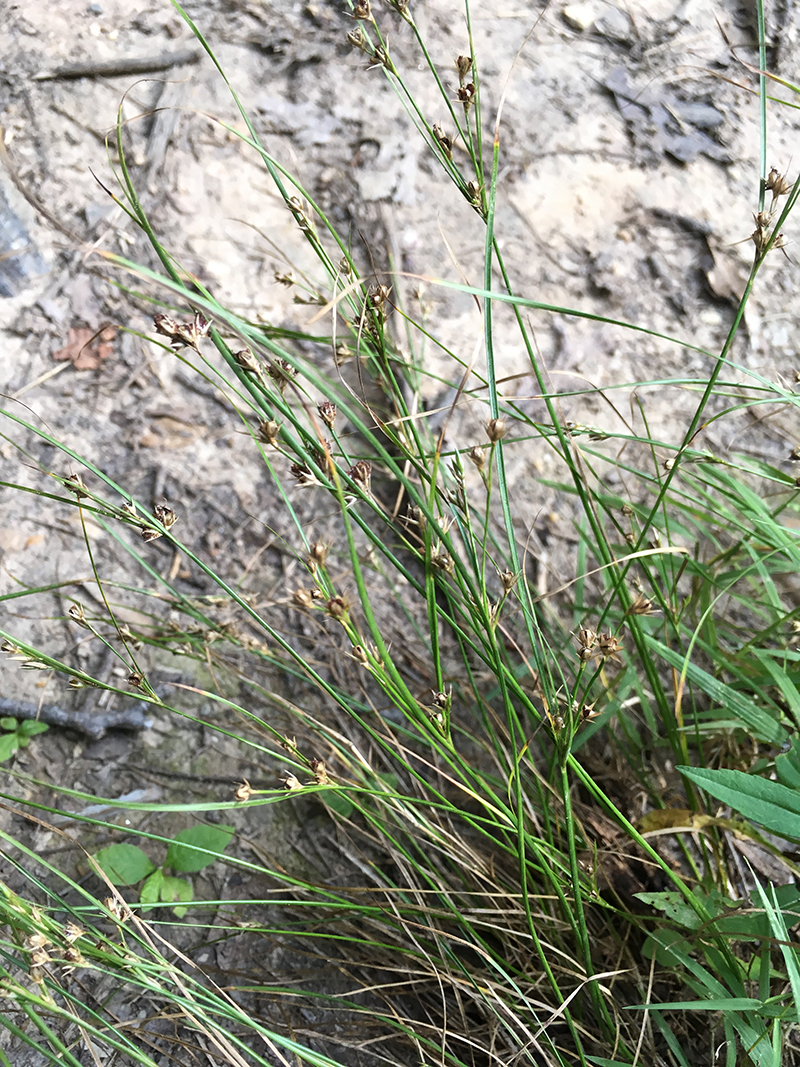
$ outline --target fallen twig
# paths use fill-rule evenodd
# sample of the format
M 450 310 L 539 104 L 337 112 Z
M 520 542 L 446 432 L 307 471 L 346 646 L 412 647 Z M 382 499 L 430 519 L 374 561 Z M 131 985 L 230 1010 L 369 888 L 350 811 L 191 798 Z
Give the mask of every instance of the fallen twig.
M 139 730 L 149 728 L 152 724 L 152 720 L 146 717 L 146 710 L 150 705 L 143 701 L 127 707 L 96 711 L 87 716 L 81 709 L 65 709 L 55 705 L 43 705 L 6 698 L 0 698 L 0 714 L 21 719 L 33 719 L 52 725 L 73 729 L 95 740 L 102 738 L 109 729 Z
M 39 81 L 60 79 L 66 80 L 90 77 L 133 75 L 169 70 L 174 66 L 197 62 L 201 54 L 196 50 L 190 49 L 181 51 L 163 53 L 156 56 L 128 57 L 120 57 L 109 60 L 93 60 L 67 64 L 51 70 L 40 71 L 33 75 L 33 80 Z

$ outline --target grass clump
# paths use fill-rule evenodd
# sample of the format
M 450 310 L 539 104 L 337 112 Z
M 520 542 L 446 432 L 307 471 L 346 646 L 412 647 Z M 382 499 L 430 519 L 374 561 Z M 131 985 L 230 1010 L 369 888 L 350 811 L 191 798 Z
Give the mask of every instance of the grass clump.
M 798 625 L 784 577 L 798 569 L 797 488 L 784 472 L 744 455 L 718 455 L 699 440 L 703 429 L 765 404 L 792 410 L 796 393 L 733 362 L 733 346 L 758 269 L 781 246 L 796 187 L 762 167 L 751 276 L 726 342 L 705 376 L 618 384 L 630 391 L 682 390 L 694 405 L 673 441 L 652 437 L 644 410 L 620 432 L 567 421 L 539 356 L 528 312 L 592 316 L 516 294 L 495 229 L 502 126 L 487 141 L 477 54 L 457 56 L 455 99 L 432 61 L 408 3 L 391 5 L 413 34 L 454 133 L 428 120 L 392 59 L 382 21 L 365 2 L 354 6 L 350 43 L 390 80 L 437 162 L 485 225 L 483 285 L 435 283 L 474 298 L 482 308 L 485 364 L 463 362 L 401 300 L 390 270 L 376 278 L 361 270 L 350 241 L 265 146 L 234 92 L 246 132 L 232 131 L 259 157 L 318 268 L 302 282 L 301 301 L 320 308 L 304 335 L 256 322 L 222 304 L 161 240 L 139 196 L 118 121 L 116 200 L 150 242 L 153 259 L 103 254 L 115 283 L 153 317 L 152 344 L 223 394 L 274 485 L 285 549 L 302 575 L 280 613 L 263 604 L 187 537 L 179 509 L 139 497 L 11 405 L 4 413 L 7 437 L 42 477 L 13 487 L 81 518 L 96 597 L 92 607 L 64 587 L 69 617 L 113 657 L 127 686 L 115 686 L 7 630 L 3 651 L 76 686 L 137 693 L 165 722 L 196 721 L 272 779 L 231 788 L 224 799 L 103 800 L 107 815 L 85 806 L 59 834 L 80 855 L 75 870 L 37 854 L 18 834 L 2 833 L 10 871 L 2 890 L 4 1026 L 51 1063 L 81 1064 L 80 1047 L 125 1063 L 153 1064 L 201 1053 L 227 1064 L 380 1062 L 448 1064 L 692 1064 L 727 1043 L 726 1063 L 792 1063 L 798 977 L 792 936 L 800 892 L 764 885 L 741 857 L 769 856 L 793 874 L 782 838 L 799 839 L 797 658 L 785 635 Z M 238 819 L 224 863 L 258 882 L 263 893 L 240 901 L 179 896 L 189 921 L 175 929 L 161 871 L 127 836 L 173 849 L 172 817 L 189 821 L 176 837 L 215 860 L 213 822 Z M 575 538 L 558 589 L 540 591 L 525 541 L 532 517 L 509 472 L 514 456 L 534 442 L 554 456 L 553 477 L 541 481 L 573 515 Z M 259 807 L 293 804 L 308 821 L 320 816 L 348 876 L 334 883 L 312 870 L 300 875 L 248 843 L 248 820 Z M 504 386 L 497 368 L 495 317 L 503 307 L 514 318 L 543 414 L 535 418 Z M 35 825 L 58 826 L 59 804 L 97 804 L 82 789 L 30 781 L 19 770 L 3 801 Z M 302 978 L 237 965 L 222 975 L 196 961 L 198 946 L 229 944 L 303 958 Z M 432 342 L 451 360 L 451 405 L 440 430 L 425 411 L 425 346 Z M 124 581 L 96 558 L 89 523 L 112 537 L 140 577 Z M 150 669 L 166 651 L 179 657 L 198 684 L 159 691 Z M 467 404 L 482 407 L 480 438 L 452 447 L 446 430 Z M 127 880 L 107 861 L 132 848 L 145 860 Z M 186 564 L 209 592 L 191 594 L 179 576 Z M 175 3 L 225 80 L 210 42 Z M 315 1005 L 317 1024 L 302 1025 L 294 1006 Z M 156 542 L 170 546 L 176 566 L 159 567 Z M 31 441 L 48 444 L 56 459 L 40 461 Z M 16 600 L 53 593 L 44 587 L 14 592 Z M 125 1014 L 135 997 L 148 1005 L 142 1016 Z M 285 621 L 290 610 L 307 628 L 293 633 Z M 129 831 L 112 816 L 115 807 L 131 814 Z M 639 789 L 639 812 L 621 782 Z

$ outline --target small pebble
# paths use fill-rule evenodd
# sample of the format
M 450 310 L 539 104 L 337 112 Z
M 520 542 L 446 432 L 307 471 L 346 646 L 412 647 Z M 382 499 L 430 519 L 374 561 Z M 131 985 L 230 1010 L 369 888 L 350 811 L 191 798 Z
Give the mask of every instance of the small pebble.
M 570 4 L 563 8 L 561 16 L 565 23 L 572 29 L 578 32 L 584 32 L 592 26 L 596 17 L 596 10 L 593 4 L 587 3 L 577 3 L 575 4 Z

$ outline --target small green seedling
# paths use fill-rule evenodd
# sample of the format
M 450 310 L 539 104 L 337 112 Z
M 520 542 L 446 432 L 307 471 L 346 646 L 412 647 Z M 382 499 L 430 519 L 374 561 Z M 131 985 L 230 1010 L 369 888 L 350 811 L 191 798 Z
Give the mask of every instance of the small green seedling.
M 221 856 L 234 833 L 234 827 L 197 824 L 178 833 L 170 843 L 163 864 L 157 867 L 139 846 L 122 843 L 114 844 L 100 850 L 94 858 L 107 878 L 115 885 L 133 886 L 143 881 L 139 894 L 143 910 L 157 903 L 174 904 L 173 912 L 180 919 L 187 911 L 185 903 L 193 898 L 191 880 L 168 874 L 167 870 L 188 874 L 198 872 Z
M 6 732 L 0 735 L 0 762 L 5 762 L 19 749 L 27 748 L 32 737 L 45 732 L 49 728 L 47 724 L 34 720 L 24 720 L 20 723 L 15 717 L 2 717 L 0 721 L 0 728 Z

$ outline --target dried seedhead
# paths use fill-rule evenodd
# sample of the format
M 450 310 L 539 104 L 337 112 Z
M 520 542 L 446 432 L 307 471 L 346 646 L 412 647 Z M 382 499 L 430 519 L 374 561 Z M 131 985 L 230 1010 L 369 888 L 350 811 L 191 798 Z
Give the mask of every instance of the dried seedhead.
M 597 635 L 596 654 L 603 659 L 606 659 L 616 655 L 622 648 L 621 642 L 610 632 Z
M 328 556 L 331 546 L 323 542 L 314 542 L 309 547 L 309 554 L 307 560 L 308 565 L 311 570 L 315 572 L 318 566 L 324 564 Z
M 196 311 L 191 322 L 178 322 L 170 316 L 162 313 L 155 315 L 153 321 L 156 331 L 160 334 L 169 338 L 171 346 L 176 351 L 183 347 L 190 347 L 199 353 L 199 341 L 208 336 L 211 324 L 202 313 Z
M 370 0 L 354 0 L 353 9 L 349 16 L 360 21 L 375 22 L 371 9 Z
M 347 40 L 352 46 L 371 56 L 373 49 L 360 24 L 351 31 L 347 33 Z
M 502 584 L 505 596 L 506 594 L 507 597 L 514 588 L 519 580 L 520 576 L 520 572 L 515 574 L 507 569 L 501 572 L 498 572 L 498 576 Z
M 327 772 L 325 761 L 317 758 L 310 759 L 310 768 L 318 785 L 324 785 L 331 784 Z
M 440 570 L 450 575 L 454 574 L 455 570 L 455 564 L 453 558 L 447 552 L 437 549 L 431 552 L 430 560 L 431 564 L 435 569 Z
M 582 627 L 578 632 L 577 636 L 578 646 L 578 656 L 581 662 L 585 663 L 592 658 L 594 646 L 597 640 L 597 634 L 591 629 L 587 627 Z
M 158 504 L 153 507 L 153 515 L 164 527 L 168 532 L 178 520 L 178 516 L 169 506 Z M 161 531 L 150 527 L 142 527 L 141 531 L 141 537 L 146 543 L 162 537 Z
M 265 420 L 260 423 L 258 432 L 259 440 L 263 443 L 273 447 L 278 447 L 278 435 L 280 431 L 280 424 L 272 420 Z
M 347 471 L 347 475 L 364 494 L 369 495 L 370 491 L 371 475 L 371 464 L 365 460 L 359 460 L 354 466 Z
M 372 54 L 372 60 L 367 69 L 371 70 L 377 67 L 382 66 L 389 72 L 396 75 L 397 71 L 388 53 L 388 40 L 386 45 L 379 44 L 375 48 Z
M 76 473 L 68 476 L 63 480 L 64 487 L 75 494 L 77 500 L 85 499 L 88 495 L 85 485 L 80 474 Z
M 382 284 L 378 284 L 370 288 L 368 295 L 369 304 L 374 309 L 386 316 L 386 310 L 385 306 L 391 292 L 391 287 Z
M 284 273 L 277 271 L 274 274 L 275 281 L 287 288 L 289 288 L 295 284 L 295 279 L 291 273 Z
M 294 605 L 305 610 L 312 610 L 314 603 L 314 599 L 312 595 L 312 591 L 302 587 L 295 590 L 292 596 L 292 601 Z
M 466 76 L 467 76 L 472 68 L 472 60 L 470 56 L 459 55 L 455 62 L 456 69 L 461 83 Z
M 68 614 L 76 624 L 84 628 L 88 629 L 90 628 L 85 616 L 85 611 L 83 607 L 79 602 L 69 607 Z
M 463 104 L 465 114 L 469 111 L 473 103 L 476 90 L 474 83 L 469 82 L 465 85 L 458 88 L 457 93 L 458 100 Z
M 483 449 L 481 446 L 475 445 L 469 450 L 468 455 L 470 460 L 479 471 L 483 470 L 485 466 L 485 454 Z
M 238 786 L 234 793 L 234 799 L 238 801 L 245 802 L 251 798 L 253 794 L 253 790 L 247 779 L 244 779 Z
M 488 421 L 485 428 L 490 442 L 494 444 L 501 440 L 508 432 L 506 425 L 505 420 L 501 418 L 494 418 Z
M 782 174 L 773 166 L 769 172 L 765 185 L 766 190 L 772 192 L 773 202 L 773 206 L 779 197 L 788 194 L 793 189 L 793 184 L 787 180 L 786 176 Z
M 63 931 L 63 937 L 68 944 L 72 944 L 86 934 L 85 931 L 70 919 L 65 925 Z
M 332 430 L 334 426 L 337 414 L 337 408 L 335 404 L 326 400 L 318 404 L 318 413 L 327 426 Z
M 329 616 L 341 622 L 348 621 L 350 606 L 346 598 L 339 596 L 335 596 L 328 600 L 326 606 L 326 611 Z
M 244 349 L 233 353 L 233 358 L 237 365 L 246 371 L 257 375 L 261 374 L 262 370 L 261 366 L 254 354 L 248 347 Z
M 640 594 L 635 599 L 626 612 L 627 615 L 648 616 L 655 614 L 658 609 L 654 607 L 653 600 Z
M 303 789 L 302 784 L 293 772 L 288 772 L 284 774 L 282 781 L 285 788 L 290 791 L 297 791 Z
M 482 190 L 481 184 L 473 180 L 467 183 L 465 189 L 465 194 L 467 198 L 472 206 L 482 210 L 481 196 Z
M 303 488 L 309 488 L 320 484 L 317 478 L 306 464 L 295 463 L 290 466 L 290 473 L 297 483 L 298 487 Z
M 281 358 L 277 358 L 268 366 L 268 374 L 276 384 L 282 396 L 285 392 L 287 385 L 297 377 L 298 372 L 289 362 Z
M 337 367 L 341 367 L 346 362 L 351 359 L 353 355 L 353 351 L 348 345 L 343 342 L 341 342 L 336 345 L 334 352 L 334 360 Z

